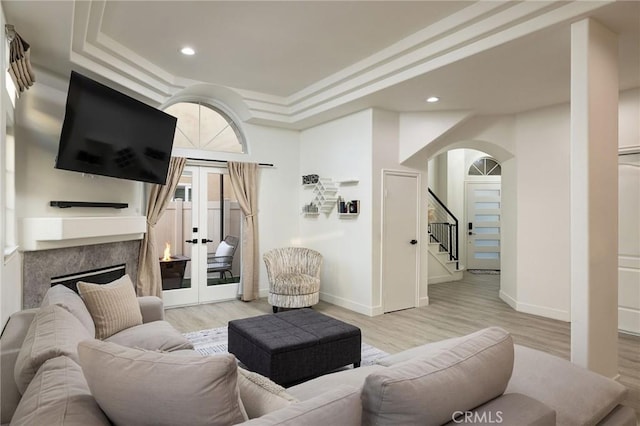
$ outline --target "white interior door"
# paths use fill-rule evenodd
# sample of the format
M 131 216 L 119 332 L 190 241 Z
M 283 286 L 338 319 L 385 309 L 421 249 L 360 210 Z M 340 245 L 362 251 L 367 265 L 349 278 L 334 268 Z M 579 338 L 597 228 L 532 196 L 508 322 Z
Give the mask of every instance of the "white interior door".
M 485 183 L 467 182 L 466 192 L 467 196 L 467 269 L 500 270 L 501 231 L 501 183 Z
M 620 330 L 640 334 L 640 154 L 628 154 L 619 156 L 619 236 L 618 240 L 619 248 L 618 252 L 619 258 L 619 289 L 618 293 L 619 303 L 618 313 L 619 317 L 618 325 Z
M 223 169 L 194 166 L 187 166 L 184 170 L 174 198 L 156 227 L 156 240 L 164 246 L 164 241 L 171 243 L 171 259 L 160 261 L 163 272 L 163 296 L 165 306 L 179 306 L 233 299 L 238 293 L 238 282 L 222 278 L 219 273 L 207 271 L 207 257 L 215 253 L 219 243 L 228 234 L 239 234 L 240 221 L 232 216 L 231 201 L 224 196 L 230 189 L 230 185 L 224 192 L 224 183 L 228 178 Z M 238 246 L 234 258 L 234 268 L 239 271 L 240 248 Z M 239 211 L 234 208 L 233 213 L 238 215 Z
M 382 274 L 383 308 L 385 313 L 414 307 L 418 306 L 419 260 L 419 203 L 419 178 L 417 174 L 409 173 L 385 171 L 383 175 L 383 209 L 382 238 Z

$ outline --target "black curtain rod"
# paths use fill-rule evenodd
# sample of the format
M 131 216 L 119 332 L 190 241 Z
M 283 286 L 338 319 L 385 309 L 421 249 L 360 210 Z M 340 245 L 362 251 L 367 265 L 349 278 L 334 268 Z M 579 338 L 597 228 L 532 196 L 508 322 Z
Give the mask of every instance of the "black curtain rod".
M 228 164 L 228 160 L 224 160 L 206 159 L 201 158 L 187 157 L 187 160 L 199 161 L 210 162 L 223 163 Z M 259 166 L 266 167 L 274 167 L 274 164 L 270 163 L 258 163 Z

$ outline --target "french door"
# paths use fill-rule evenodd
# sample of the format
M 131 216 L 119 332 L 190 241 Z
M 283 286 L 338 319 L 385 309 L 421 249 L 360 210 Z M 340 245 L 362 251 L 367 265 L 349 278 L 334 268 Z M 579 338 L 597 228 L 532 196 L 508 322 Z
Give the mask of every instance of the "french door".
M 501 227 L 501 183 L 479 183 L 467 182 L 466 190 L 467 194 L 467 269 L 500 270 Z
M 241 248 L 235 247 L 232 268 L 224 274 L 218 271 L 212 273 L 210 266 L 219 244 L 227 236 L 240 237 L 241 214 L 229 182 L 226 169 L 197 166 L 186 166 L 184 170 L 172 201 L 156 227 L 156 239 L 160 245 L 170 244 L 170 257 L 160 261 L 163 278 L 163 296 L 165 306 L 180 306 L 234 299 L 238 292 Z

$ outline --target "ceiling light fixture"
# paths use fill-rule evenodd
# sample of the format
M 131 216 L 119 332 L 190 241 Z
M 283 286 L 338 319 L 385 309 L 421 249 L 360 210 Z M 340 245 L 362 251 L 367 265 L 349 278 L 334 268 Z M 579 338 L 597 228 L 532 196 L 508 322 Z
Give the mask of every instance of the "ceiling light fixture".
M 441 98 L 434 96 L 432 96 L 426 99 L 427 104 L 428 103 L 435 103 L 439 101 L 440 99 Z
M 195 54 L 195 50 L 192 48 L 188 46 L 187 46 L 180 48 L 180 52 L 185 55 L 190 56 L 194 55 Z

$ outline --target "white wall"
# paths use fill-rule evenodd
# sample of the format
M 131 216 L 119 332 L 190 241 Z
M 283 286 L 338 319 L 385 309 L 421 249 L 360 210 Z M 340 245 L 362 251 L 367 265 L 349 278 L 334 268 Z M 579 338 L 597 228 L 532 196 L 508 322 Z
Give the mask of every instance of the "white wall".
M 28 217 L 97 216 L 143 216 L 145 203 L 142 183 L 100 176 L 92 176 L 54 168 L 64 114 L 68 81 L 48 74 L 37 69 L 38 82 L 29 90 L 22 94 L 16 106 L 16 164 L 18 164 L 16 180 L 17 186 L 17 215 L 19 220 Z M 62 209 L 48 206 L 51 200 L 111 202 L 128 203 L 129 207 L 121 210 L 109 209 L 76 208 Z
M 298 193 L 301 180 L 299 166 L 300 151 L 299 132 L 294 131 L 244 123 L 242 126 L 251 152 L 240 161 L 248 161 L 274 164 L 274 168 L 266 167 L 260 168 L 259 178 L 258 211 L 258 224 L 260 259 L 260 297 L 266 297 L 268 293 L 268 281 L 265 266 L 261 256 L 271 248 L 291 246 L 298 237 L 300 231 L 298 218 L 300 209 Z
M 315 217 L 300 216 L 300 237 L 298 245 L 318 250 L 324 258 L 321 280 L 321 299 L 370 316 L 373 304 L 372 287 L 372 244 L 372 128 L 373 114 L 372 110 L 366 110 L 302 131 L 300 135 L 300 166 L 297 178 L 299 201 L 295 211 L 300 212 L 303 204 L 309 203 L 313 198 L 312 188 L 301 186 L 301 175 L 316 174 L 323 178 L 330 178 L 335 181 L 348 178 L 359 179 L 357 184 L 339 187 L 338 194 L 347 200 L 360 199 L 360 213 L 356 218 L 339 219 L 334 208 L 330 214 L 321 213 Z
M 500 288 L 499 296 L 504 301 L 509 304 L 512 308 L 517 309 L 518 290 L 518 280 L 517 276 L 519 257 L 517 250 L 518 208 L 517 173 L 517 158 L 512 158 L 502 162 L 501 163 L 502 176 L 501 181 L 502 196 L 501 225 L 501 265 Z
M 0 74 L 0 219 L 0 254 L 2 258 L 0 262 L 0 329 L 5 324 L 11 314 L 21 309 L 22 303 L 21 268 L 21 258 L 14 245 L 16 241 L 8 241 L 9 237 L 5 231 L 7 226 L 12 226 L 14 218 L 4 215 L 8 199 L 11 195 L 7 189 L 14 185 L 11 181 L 7 181 L 5 174 L 8 159 L 12 164 L 13 151 L 7 144 L 7 127 L 13 125 L 14 118 L 12 101 L 7 84 L 8 75 L 5 71 L 8 66 L 8 49 L 3 36 L 0 48 L 0 63 L 2 67 Z M 5 22 L 4 13 L 0 4 L 0 28 L 4 28 Z
M 546 108 L 513 116 L 498 116 L 474 117 L 436 141 L 435 152 L 459 148 L 472 148 L 477 152 L 449 151 L 449 204 L 465 221 L 463 176 L 472 161 L 482 155 L 479 150 L 497 159 L 502 164 L 502 205 L 501 298 L 518 310 L 568 321 L 570 304 L 569 296 L 570 284 L 568 276 L 570 269 L 567 254 L 569 213 L 568 148 L 568 106 Z M 541 205 L 560 220 L 550 225 L 552 233 L 546 234 L 540 222 L 552 222 L 541 217 Z M 548 248 L 547 236 L 557 238 L 556 246 L 565 251 L 556 256 L 556 250 Z M 466 250 L 462 250 L 462 257 L 466 262 Z M 466 239 L 462 238 L 461 244 L 466 248 Z M 566 114 L 557 116 L 564 109 Z M 547 162 L 547 157 L 554 157 Z M 543 284 L 541 277 L 546 277 Z
M 569 176 L 570 168 L 569 145 L 569 104 L 564 104 L 530 111 L 512 116 L 478 117 L 468 120 L 434 141 L 428 152 L 439 153 L 452 149 L 474 147 L 495 157 L 501 162 L 503 199 L 502 226 L 501 298 L 519 311 L 570 321 L 570 274 L 569 251 L 570 197 Z M 621 283 L 620 293 L 621 315 L 627 324 L 640 324 L 640 281 L 637 277 L 640 272 L 640 263 L 621 258 Z M 620 93 L 619 120 L 619 143 L 621 148 L 640 147 L 640 127 L 637 120 L 640 115 L 640 89 L 634 89 Z M 456 183 L 457 172 L 453 170 L 462 160 L 455 151 L 448 151 L 449 177 L 448 205 L 457 210 L 460 198 Z M 509 152 L 516 155 L 509 158 Z
M 53 169 L 64 112 L 68 82 L 39 70 L 37 84 L 20 98 L 16 115 L 17 127 L 17 205 L 19 219 L 29 217 L 70 216 L 133 216 L 145 214 L 146 196 L 143 183 L 99 176 L 86 176 L 75 172 Z M 261 168 L 259 178 L 259 208 L 260 286 L 262 295 L 266 295 L 268 286 L 262 254 L 270 248 L 289 245 L 298 235 L 298 199 L 297 195 L 299 176 L 299 132 L 250 124 L 241 123 L 249 148 L 249 155 L 239 155 L 213 154 L 216 159 L 229 159 L 275 164 L 273 168 Z M 89 209 L 59 209 L 48 206 L 50 200 L 104 201 L 129 203 L 129 208 L 121 210 Z M 189 155 L 197 157 L 211 156 L 211 152 L 201 153 L 192 150 Z
M 567 321 L 570 319 L 570 180 L 569 110 L 567 104 L 528 112 L 516 116 L 517 193 L 518 197 L 517 220 L 517 249 L 518 257 L 517 280 L 517 297 L 519 310 L 526 312 Z
M 428 211 L 428 198 L 427 193 L 428 178 L 427 161 L 422 162 L 422 168 L 410 168 L 399 163 L 398 151 L 400 142 L 399 135 L 400 122 L 398 113 L 379 110 L 375 109 L 373 113 L 373 169 L 372 202 L 373 219 L 372 224 L 373 242 L 373 282 L 372 280 L 374 314 L 383 314 L 382 285 L 381 271 L 382 215 L 383 203 L 382 198 L 383 170 L 418 172 L 422 187 L 420 192 L 421 197 L 418 201 L 420 207 L 419 220 L 420 235 L 418 237 L 420 254 L 419 259 L 420 270 L 418 295 L 420 307 L 428 304 L 428 291 L 429 263 L 427 223 Z

